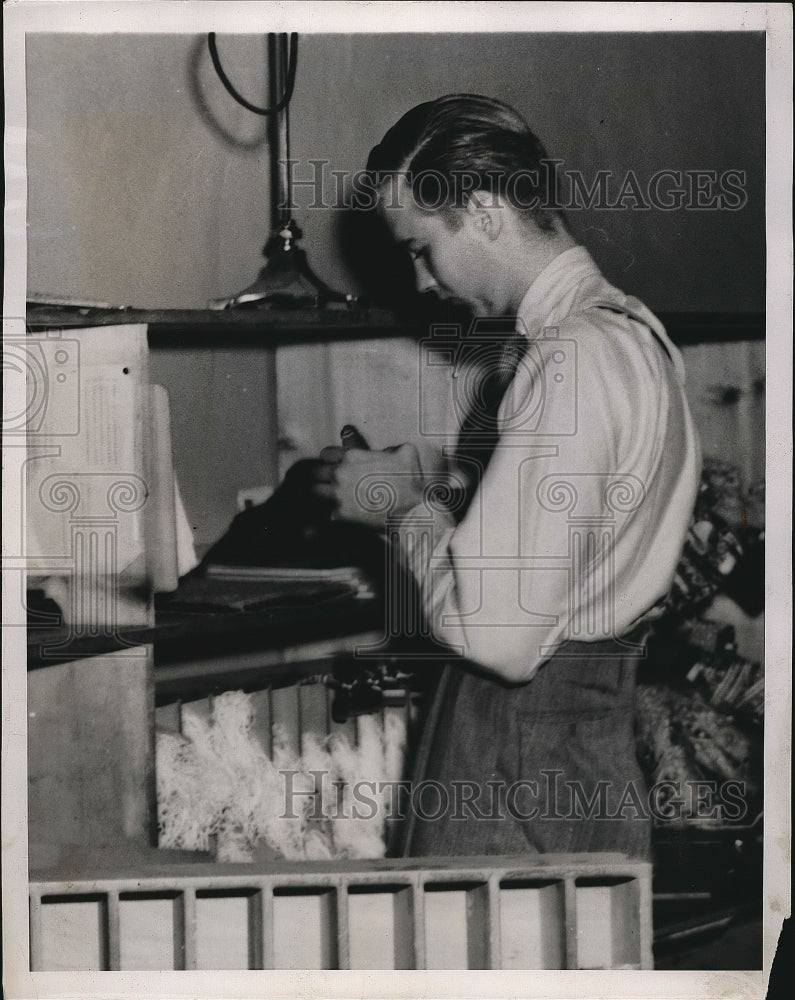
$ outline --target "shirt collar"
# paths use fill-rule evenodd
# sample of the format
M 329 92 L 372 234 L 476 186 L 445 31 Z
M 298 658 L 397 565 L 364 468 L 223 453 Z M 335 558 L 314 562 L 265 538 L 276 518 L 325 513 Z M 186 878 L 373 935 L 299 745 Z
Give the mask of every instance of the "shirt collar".
M 521 301 L 517 314 L 528 334 L 533 337 L 539 333 L 547 321 L 551 312 L 569 290 L 589 274 L 600 274 L 599 270 L 588 251 L 583 246 L 575 246 L 561 253 L 547 266 L 530 286 Z

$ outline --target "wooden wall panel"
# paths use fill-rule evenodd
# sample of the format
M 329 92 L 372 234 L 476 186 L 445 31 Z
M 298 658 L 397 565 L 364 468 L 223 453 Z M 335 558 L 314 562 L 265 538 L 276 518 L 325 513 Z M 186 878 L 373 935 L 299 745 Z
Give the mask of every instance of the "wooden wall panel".
M 100 848 L 119 846 L 120 841 L 130 840 L 145 848 L 152 842 L 155 795 L 154 774 L 154 707 L 151 646 L 37 669 L 28 674 L 29 804 L 29 835 L 31 843 L 50 843 Z

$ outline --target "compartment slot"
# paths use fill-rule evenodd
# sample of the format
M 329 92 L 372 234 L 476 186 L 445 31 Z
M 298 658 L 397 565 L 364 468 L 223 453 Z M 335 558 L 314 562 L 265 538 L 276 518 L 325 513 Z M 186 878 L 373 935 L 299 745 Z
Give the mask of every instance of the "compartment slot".
M 488 883 L 449 883 L 426 883 L 424 890 L 425 930 L 425 969 L 488 969 Z
M 414 955 L 412 907 L 412 888 L 406 885 L 374 885 L 365 887 L 350 886 L 348 900 L 349 956 L 351 969 L 414 969 Z
M 562 881 L 522 880 L 501 882 L 499 894 L 500 908 L 501 969 L 565 969 L 565 928 L 564 885 Z
M 40 969 L 48 971 L 100 971 L 108 968 L 107 930 L 107 901 L 104 893 L 80 896 L 43 896 L 41 900 L 41 925 L 42 943 Z
M 636 969 L 641 967 L 640 916 L 640 887 L 637 879 L 616 877 L 612 878 L 580 878 L 575 881 L 577 957 L 577 969 Z
M 277 888 L 274 892 L 272 903 L 274 969 L 334 969 L 338 967 L 337 930 L 335 899 L 335 890 L 327 888 L 305 889 Z
M 255 967 L 251 930 L 252 907 L 257 894 L 245 890 L 236 892 L 216 891 L 196 891 L 196 969 L 226 969 L 245 970 Z
M 169 970 L 179 969 L 178 957 L 180 950 L 181 935 L 178 931 L 179 915 L 176 911 L 180 897 L 176 892 L 161 893 L 120 893 L 118 909 L 119 917 L 119 968 L 123 971 Z

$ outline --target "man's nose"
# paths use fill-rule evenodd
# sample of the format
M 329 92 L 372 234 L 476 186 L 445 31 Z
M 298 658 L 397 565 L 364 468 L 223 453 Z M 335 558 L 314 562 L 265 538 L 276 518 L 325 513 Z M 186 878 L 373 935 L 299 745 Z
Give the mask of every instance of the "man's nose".
M 433 275 L 421 258 L 414 258 L 415 280 L 418 292 L 421 294 L 431 291 L 438 291 L 437 283 Z

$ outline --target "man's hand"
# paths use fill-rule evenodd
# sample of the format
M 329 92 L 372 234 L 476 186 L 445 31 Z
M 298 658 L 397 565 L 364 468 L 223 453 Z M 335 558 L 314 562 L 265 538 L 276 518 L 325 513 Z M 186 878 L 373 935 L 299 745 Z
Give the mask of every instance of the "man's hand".
M 211 563 L 225 563 L 237 565 L 289 565 L 296 561 L 311 564 L 318 534 L 328 523 L 337 506 L 333 467 L 320 459 L 301 459 L 288 470 L 282 482 L 266 502 L 246 509 L 236 516 L 224 535 L 208 552 L 202 562 L 202 568 Z M 314 557 L 321 556 L 318 549 Z
M 320 459 L 302 459 L 293 464 L 286 473 L 282 482 L 274 493 L 272 500 L 283 510 L 308 521 L 325 520 L 335 511 L 337 500 L 334 485 L 334 470 L 328 462 Z
M 316 490 L 322 488 L 326 495 L 331 492 L 336 502 L 335 517 L 383 529 L 388 515 L 400 516 L 423 500 L 423 477 L 417 449 L 410 443 L 377 451 L 356 447 L 329 447 L 322 450 L 320 458 L 333 472 L 333 483 L 318 484 Z

